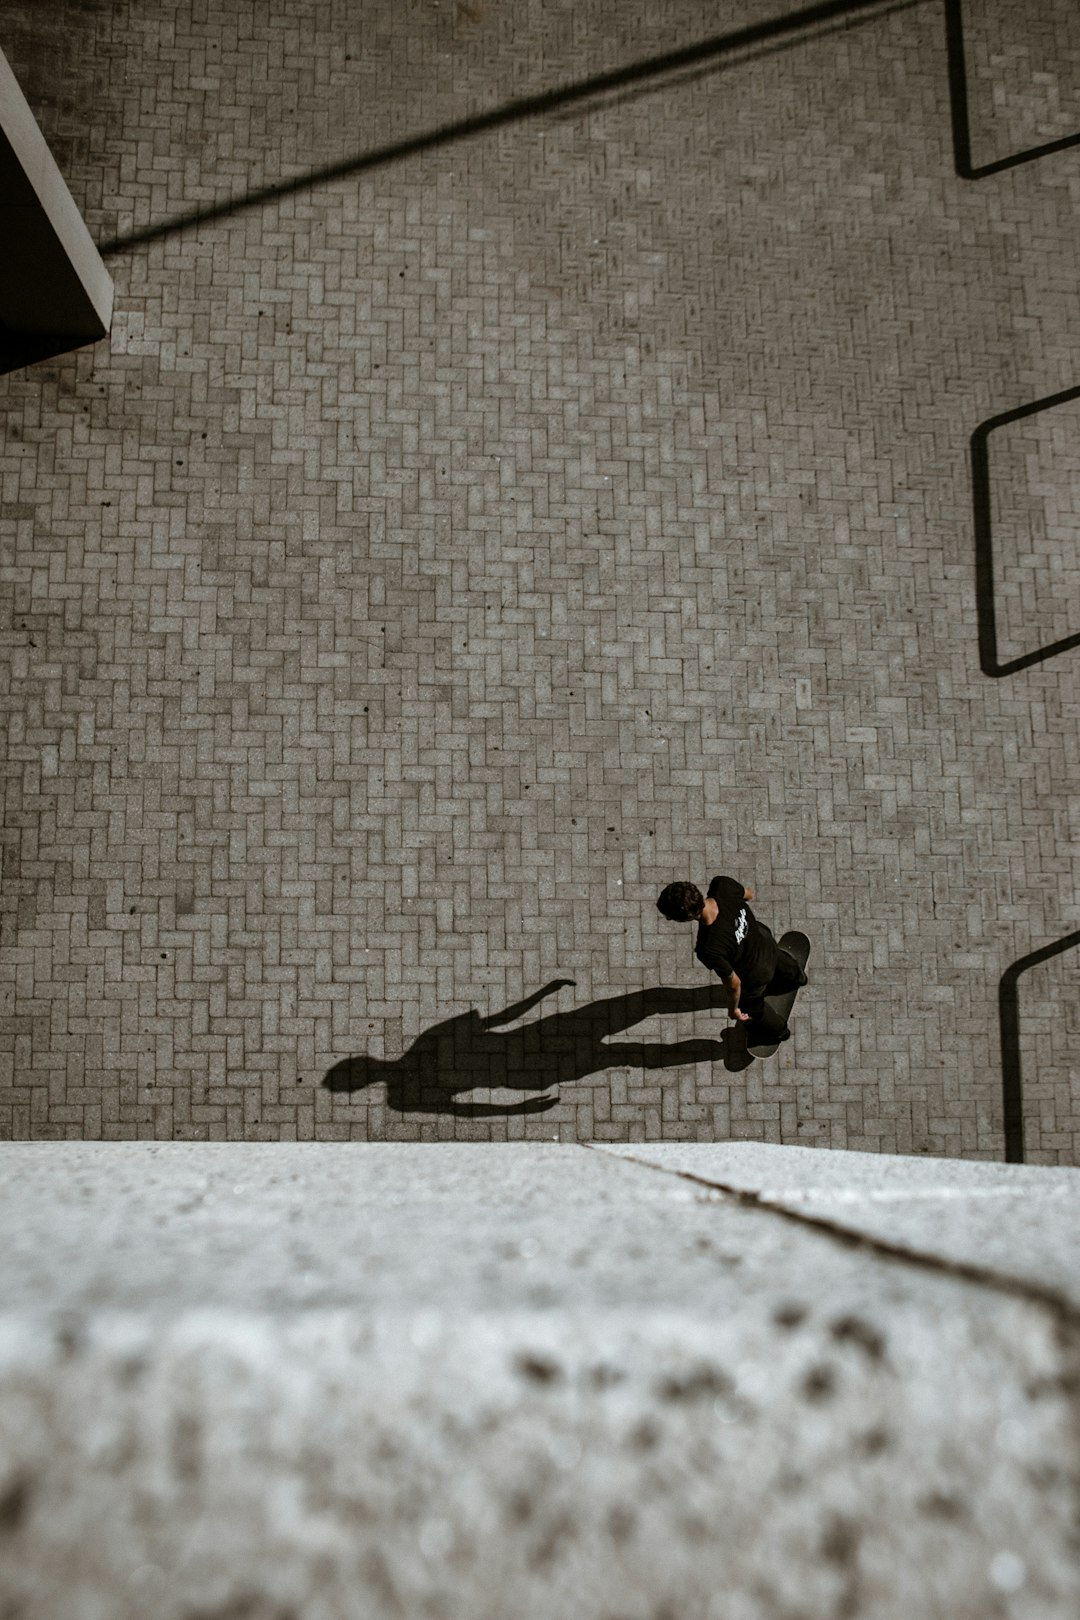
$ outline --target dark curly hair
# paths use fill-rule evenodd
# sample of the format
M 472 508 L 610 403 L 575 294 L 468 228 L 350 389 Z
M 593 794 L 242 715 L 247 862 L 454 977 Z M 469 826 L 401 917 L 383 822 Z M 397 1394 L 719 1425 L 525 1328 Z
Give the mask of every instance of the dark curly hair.
M 666 919 L 679 922 L 699 918 L 704 906 L 704 897 L 696 886 L 688 882 L 676 882 L 665 886 L 657 901 L 657 908 Z

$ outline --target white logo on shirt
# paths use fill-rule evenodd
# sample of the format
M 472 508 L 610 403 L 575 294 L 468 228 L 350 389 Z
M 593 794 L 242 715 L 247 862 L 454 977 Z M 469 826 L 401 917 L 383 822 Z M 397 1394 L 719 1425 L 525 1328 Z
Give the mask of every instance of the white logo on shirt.
M 747 912 L 744 907 L 740 913 L 737 922 L 735 932 L 735 938 L 737 943 L 741 943 L 744 939 L 746 935 L 748 926 Z

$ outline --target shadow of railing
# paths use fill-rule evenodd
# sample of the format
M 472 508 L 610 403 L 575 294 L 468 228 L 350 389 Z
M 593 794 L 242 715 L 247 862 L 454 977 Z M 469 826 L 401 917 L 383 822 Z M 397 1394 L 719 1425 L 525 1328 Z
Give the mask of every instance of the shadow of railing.
M 1025 1157 L 1018 982 L 1022 974 L 1033 967 L 1080 944 L 1080 931 L 1076 931 L 1017 960 L 1004 971 L 999 984 L 999 1016 L 1002 1062 L 1005 1144 L 1005 1162 L 1023 1162 Z
M 944 0 L 948 75 L 955 169 L 960 178 L 971 180 L 983 178 L 1080 144 L 1080 132 L 1072 134 L 1028 148 L 982 165 L 973 165 L 962 10 L 962 0 Z
M 989 441 L 991 433 L 1007 425 L 1080 398 L 1080 387 L 1073 387 L 987 419 L 975 429 L 970 442 L 975 553 L 976 597 L 980 666 L 984 675 L 996 678 L 1012 674 L 1080 645 L 1080 631 L 1005 662 L 999 660 L 994 585 L 992 505 Z
M 993 529 L 989 442 L 992 431 L 1079 398 L 1080 388 L 1071 388 L 985 420 L 973 431 L 970 447 L 972 482 L 979 657 L 982 673 L 992 679 L 1011 675 L 1080 645 L 1080 631 L 1004 662 L 999 659 L 994 591 Z M 1005 970 L 999 983 L 999 1019 L 1006 1163 L 1025 1161 L 1018 979 L 1028 969 L 1080 943 L 1080 933 L 1072 933 L 1017 960 Z M 1080 132 L 1034 146 L 985 164 L 973 165 L 961 0 L 944 0 L 948 70 L 955 168 L 961 179 L 977 180 L 1080 144 Z
M 995 601 L 991 479 L 989 439 L 994 430 L 1080 398 L 1080 387 L 1074 387 L 984 420 L 976 429 L 971 438 L 971 458 L 979 656 L 982 673 L 992 679 L 1012 675 L 1080 645 L 1080 631 L 1003 662 L 999 657 Z M 1025 1162 L 1023 1085 L 1019 1027 L 1019 978 L 1028 969 L 1080 943 L 1080 933 L 1072 933 L 1017 960 L 1005 970 L 999 983 L 999 1025 L 1006 1162 Z

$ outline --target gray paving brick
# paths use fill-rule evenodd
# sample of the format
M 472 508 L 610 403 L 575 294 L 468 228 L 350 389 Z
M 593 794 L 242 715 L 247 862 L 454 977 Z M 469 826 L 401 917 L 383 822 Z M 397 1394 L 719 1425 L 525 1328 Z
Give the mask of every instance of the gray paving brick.
M 955 176 L 941 8 L 923 4 L 768 48 L 307 190 L 110 256 L 118 297 L 113 340 L 5 377 L 0 455 L 0 693 L 6 745 L 0 929 L 0 1133 L 8 1136 L 327 1140 L 753 1139 L 991 1158 L 1004 1151 L 996 985 L 1008 963 L 1078 927 L 1076 651 L 996 681 L 980 673 L 968 444 L 981 420 L 1080 382 L 1074 150 L 973 182 Z M 717 8 L 690 0 L 653 6 L 367 7 L 362 35 L 347 4 L 39 6 L 0 0 L 0 37 L 98 241 L 502 102 L 710 36 Z M 788 1045 L 766 1065 L 612 1066 L 561 1086 L 551 1112 L 472 1117 L 394 1110 L 382 1088 L 332 1095 L 320 1085 L 330 1066 L 356 1051 L 395 1061 L 438 1020 L 499 1010 L 562 977 L 561 1009 L 647 986 L 699 983 L 689 932 L 663 927 L 652 904 L 665 881 L 721 870 L 753 883 L 764 920 L 812 934 L 811 978 Z M 1003 656 L 1077 629 L 1075 408 L 1003 431 L 992 463 Z M 975 162 L 1080 128 L 1080 35 L 1065 0 L 996 0 L 964 17 Z M 1020 980 L 1028 1148 L 1038 1162 L 1077 1162 L 1075 960 L 1067 954 Z M 725 1020 L 716 1012 L 656 1016 L 617 1040 L 719 1039 Z M 724 14 L 728 28 L 775 13 L 756 0 Z M 521 1099 L 480 1084 L 461 1101 Z

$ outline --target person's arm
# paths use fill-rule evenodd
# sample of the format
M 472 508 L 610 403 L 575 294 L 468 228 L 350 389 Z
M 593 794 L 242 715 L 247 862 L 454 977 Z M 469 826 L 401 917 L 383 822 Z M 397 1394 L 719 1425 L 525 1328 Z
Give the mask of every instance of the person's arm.
M 741 988 L 741 982 L 738 976 L 733 970 L 729 979 L 722 981 L 728 994 L 728 1016 L 740 1021 L 749 1021 L 749 1016 L 740 1010 L 738 1005 Z
M 558 1104 L 558 1095 L 526 1098 L 516 1103 L 500 1104 L 459 1102 L 452 1100 L 439 1106 L 451 1115 L 465 1119 L 476 1119 L 524 1115 L 544 1112 Z
M 482 1027 L 486 1029 L 509 1023 L 521 1017 L 546 997 L 561 988 L 574 986 L 576 981 L 565 979 L 557 979 L 551 981 L 534 993 L 500 1012 L 489 1015 L 482 1020 Z

